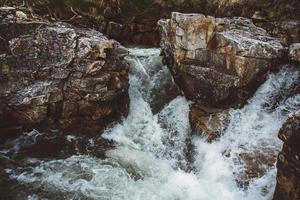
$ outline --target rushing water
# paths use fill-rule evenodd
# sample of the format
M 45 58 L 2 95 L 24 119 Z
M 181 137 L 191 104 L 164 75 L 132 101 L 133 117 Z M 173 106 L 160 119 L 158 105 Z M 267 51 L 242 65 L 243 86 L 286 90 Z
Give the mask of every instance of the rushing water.
M 131 65 L 130 86 L 130 113 L 121 123 L 106 131 L 103 137 L 114 142 L 116 147 L 106 151 L 106 157 L 101 159 L 93 155 L 79 154 L 63 159 L 46 161 L 42 160 L 30 160 L 33 164 L 25 169 L 9 170 L 11 178 L 29 187 L 38 189 L 38 193 L 29 195 L 26 199 L 41 199 L 45 198 L 56 199 L 88 199 L 111 200 L 250 200 L 271 199 L 274 190 L 276 171 L 274 158 L 281 147 L 281 143 L 277 136 L 278 131 L 288 115 L 300 106 L 300 95 L 293 95 L 287 90 L 299 82 L 299 74 L 285 67 L 279 73 L 270 75 L 268 79 L 258 90 L 255 95 L 244 108 L 230 111 L 230 122 L 220 139 L 212 143 L 207 143 L 205 139 L 198 136 L 192 136 L 188 121 L 189 103 L 183 96 L 165 100 L 166 96 L 174 96 L 176 89 L 168 69 L 162 65 L 158 49 L 131 49 L 127 59 Z M 242 159 L 242 155 L 256 158 L 260 162 L 256 162 L 262 173 L 259 177 L 250 179 L 248 187 L 241 187 L 238 183 L 245 175 L 249 163 Z M 190 139 L 194 148 L 193 155 L 193 161 L 187 159 L 189 153 L 187 144 Z

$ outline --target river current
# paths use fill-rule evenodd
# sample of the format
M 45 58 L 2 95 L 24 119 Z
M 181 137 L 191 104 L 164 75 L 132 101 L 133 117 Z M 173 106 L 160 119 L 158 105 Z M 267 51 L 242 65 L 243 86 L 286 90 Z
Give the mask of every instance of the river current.
M 198 135 L 191 132 L 188 115 L 190 102 L 178 91 L 168 70 L 162 63 L 162 59 L 159 55 L 161 49 L 150 49 L 132 48 L 127 59 L 130 64 L 130 108 L 129 115 L 120 122 L 106 130 L 101 138 L 113 142 L 113 147 L 107 149 L 103 158 L 92 154 L 79 152 L 67 158 L 46 159 L 26 158 L 27 166 L 14 169 L 6 169 L 11 179 L 38 191 L 23 197 L 30 200 L 41 199 L 75 199 L 120 200 L 272 200 L 276 180 L 276 156 L 282 145 L 277 136 L 279 129 L 290 114 L 300 107 L 300 95 L 287 93 L 299 80 L 299 74 L 284 66 L 277 74 L 270 74 L 267 80 L 243 108 L 229 110 L 229 124 L 217 141 L 209 143 Z M 250 177 L 246 186 L 240 184 L 250 165 L 242 158 L 247 156 L 256 159 L 256 167 L 260 168 L 261 174 L 257 177 Z M 88 145 L 98 149 L 97 144 L 92 137 Z M 68 140 L 76 140 L 76 136 L 68 135 Z M 192 145 L 193 151 L 188 150 Z M 38 133 L 34 130 L 33 135 Z

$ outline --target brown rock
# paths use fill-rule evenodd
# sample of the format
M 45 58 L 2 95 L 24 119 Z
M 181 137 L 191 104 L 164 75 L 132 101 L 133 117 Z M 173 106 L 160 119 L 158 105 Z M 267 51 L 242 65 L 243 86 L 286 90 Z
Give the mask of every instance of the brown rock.
M 165 61 L 169 68 L 177 84 L 183 91 L 186 97 L 194 102 L 190 112 L 190 120 L 193 131 L 207 137 L 208 141 L 212 141 L 218 137 L 225 129 L 227 125 L 228 115 L 227 109 L 231 107 L 240 107 L 245 104 L 247 99 L 254 93 L 257 88 L 265 79 L 269 71 L 276 69 L 278 61 L 285 56 L 286 51 L 278 39 L 271 37 L 265 30 L 254 25 L 250 19 L 240 17 L 228 18 L 216 18 L 199 14 L 192 14 L 172 13 L 171 19 L 161 20 L 158 23 L 161 35 L 161 46 Z
M 288 199 L 289 200 L 298 200 L 300 197 L 300 137 L 300 111 L 298 111 L 285 122 L 279 133 L 279 138 L 284 141 L 284 145 L 282 150 L 278 156 L 277 166 L 278 170 L 277 179 L 277 183 L 275 192 L 274 196 L 274 200 Z
M 300 41 L 300 20 L 298 19 L 287 19 L 285 20 L 277 20 L 269 22 L 259 22 L 255 23 L 257 26 L 262 27 L 267 30 L 268 33 L 272 36 L 280 39 L 281 42 L 286 46 L 288 46 L 293 43 L 299 43 Z
M 195 132 L 206 138 L 210 142 L 211 142 L 219 137 L 221 133 L 225 130 L 229 121 L 229 114 L 227 110 L 225 110 L 214 108 L 208 105 L 204 106 L 206 105 L 193 104 L 190 109 L 190 113 L 189 116 L 191 125 L 193 132 Z
M 128 112 L 128 65 L 124 59 L 127 54 L 127 50 L 114 40 L 109 40 L 99 32 L 87 29 L 80 29 L 68 24 L 60 23 L 49 24 L 45 22 L 35 21 L 28 22 L 29 19 L 17 18 L 13 13 L 0 11 L 1 25 L 0 35 L 8 37 L 8 43 L 0 42 L 0 46 L 4 52 L 0 56 L 0 75 L 1 79 L 0 90 L 0 115 L 1 120 L 0 128 L 16 127 L 31 128 L 35 127 L 52 126 L 67 130 L 73 129 L 80 132 L 100 133 L 109 123 L 119 119 Z M 14 36 L 9 34 L 15 30 Z
M 244 152 L 239 154 L 238 157 L 238 162 L 242 162 L 245 167 L 246 168 L 236 175 L 236 180 L 238 184 L 242 187 L 247 187 L 252 180 L 256 178 L 259 178 L 266 174 L 267 171 L 272 167 L 273 167 L 276 162 L 277 157 L 275 156 L 279 153 L 278 152 L 272 148 L 268 148 L 267 145 L 263 150 L 251 151 L 244 150 Z M 240 148 L 243 149 L 242 145 Z
M 300 137 L 299 133 L 300 129 L 300 111 L 297 111 L 294 115 L 289 118 L 282 127 L 279 132 L 279 137 L 284 143 L 282 151 L 279 153 L 278 157 L 277 166 L 278 170 L 277 177 L 277 183 L 275 192 L 274 197 L 275 200 L 284 199 L 295 200 L 300 198 L 300 145 L 299 147 L 300 141 Z
M 219 106 L 225 105 L 229 102 L 236 104 L 237 102 L 244 103 L 247 98 L 253 93 L 255 89 L 265 78 L 267 72 L 275 66 L 274 61 L 284 57 L 285 50 L 280 41 L 269 36 L 265 30 L 257 27 L 253 24 L 251 20 L 244 18 L 222 18 L 206 17 L 201 14 L 190 14 L 172 13 L 171 19 L 158 21 L 162 38 L 161 43 L 162 50 L 166 61 L 177 83 L 185 93 L 188 99 L 204 101 L 211 104 L 214 103 Z
M 115 22 L 110 21 L 108 24 L 107 31 L 106 29 L 106 34 L 108 37 L 116 39 L 120 39 L 122 34 L 123 29 L 123 25 Z

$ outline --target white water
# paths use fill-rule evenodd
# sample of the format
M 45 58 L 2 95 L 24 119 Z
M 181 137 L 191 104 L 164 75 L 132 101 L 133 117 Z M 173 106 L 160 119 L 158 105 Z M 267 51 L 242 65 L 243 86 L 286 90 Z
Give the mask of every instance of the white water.
M 192 172 L 187 172 L 188 164 L 186 157 L 186 140 L 191 136 L 188 118 L 189 102 L 183 97 L 177 97 L 156 114 L 151 111 L 150 102 L 155 95 L 151 95 L 151 90 L 163 90 L 165 80 L 159 77 L 163 74 L 170 76 L 166 72 L 166 67 L 162 66 L 158 49 L 132 49 L 128 60 L 131 64 L 130 89 L 130 109 L 129 116 L 113 128 L 105 132 L 104 137 L 114 141 L 118 144 L 116 148 L 107 152 L 107 158 L 103 160 L 87 155 L 73 156 L 67 159 L 41 162 L 31 171 L 13 175 L 20 182 L 29 184 L 33 187 L 42 186 L 46 191 L 61 193 L 68 199 L 133 200 L 248 200 L 271 200 L 274 188 L 276 171 L 274 165 L 265 165 L 261 163 L 264 173 L 260 178 L 252 179 L 248 189 L 239 188 L 235 180 L 244 175 L 246 165 L 238 156 L 243 153 L 252 155 L 254 151 L 267 158 L 275 154 L 281 147 L 281 143 L 277 136 L 278 131 L 288 114 L 300 106 L 300 96 L 298 95 L 288 98 L 281 98 L 272 110 L 268 105 L 275 98 L 298 81 L 299 75 L 287 69 L 281 70 L 278 74 L 270 76 L 266 83 L 262 85 L 255 95 L 244 108 L 230 111 L 230 124 L 219 140 L 211 144 L 206 142 L 204 138 L 193 137 L 192 142 L 195 148 Z M 168 81 L 171 77 L 165 77 Z

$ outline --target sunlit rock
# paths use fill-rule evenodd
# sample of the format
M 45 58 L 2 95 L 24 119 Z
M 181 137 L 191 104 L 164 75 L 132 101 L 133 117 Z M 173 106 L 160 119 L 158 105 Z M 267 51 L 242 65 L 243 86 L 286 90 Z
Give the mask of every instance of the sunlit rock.
M 190 117 L 193 130 L 207 137 L 209 141 L 216 138 L 219 134 L 219 127 L 208 128 L 206 124 L 209 119 L 213 119 L 218 124 L 221 120 L 216 113 L 222 113 L 222 109 L 232 107 L 238 107 L 243 105 L 265 79 L 268 72 L 274 70 L 278 65 L 278 60 L 283 58 L 286 52 L 285 48 L 281 44 L 279 40 L 270 36 L 265 30 L 254 25 L 250 19 L 240 17 L 230 18 L 216 18 L 199 14 L 192 14 L 172 13 L 171 19 L 161 20 L 158 23 L 161 34 L 161 45 L 166 64 L 167 64 L 176 82 L 188 98 L 196 102 L 197 106 L 192 107 Z M 196 108 L 204 105 L 211 110 L 219 110 L 218 112 L 208 113 Z M 226 127 L 225 123 L 222 129 Z
M 265 79 L 265 75 L 276 66 L 275 61 L 284 57 L 285 50 L 280 41 L 269 36 L 265 30 L 257 27 L 253 24 L 251 20 L 244 18 L 216 18 L 199 14 L 189 14 L 173 13 L 171 19 L 167 20 L 160 20 L 158 23 L 160 27 L 162 39 L 161 44 L 166 60 L 172 72 L 176 82 L 181 86 L 187 97 L 194 100 L 198 99 L 213 103 L 219 104 L 227 101 L 236 102 L 243 102 L 253 93 L 252 89 L 256 87 Z

